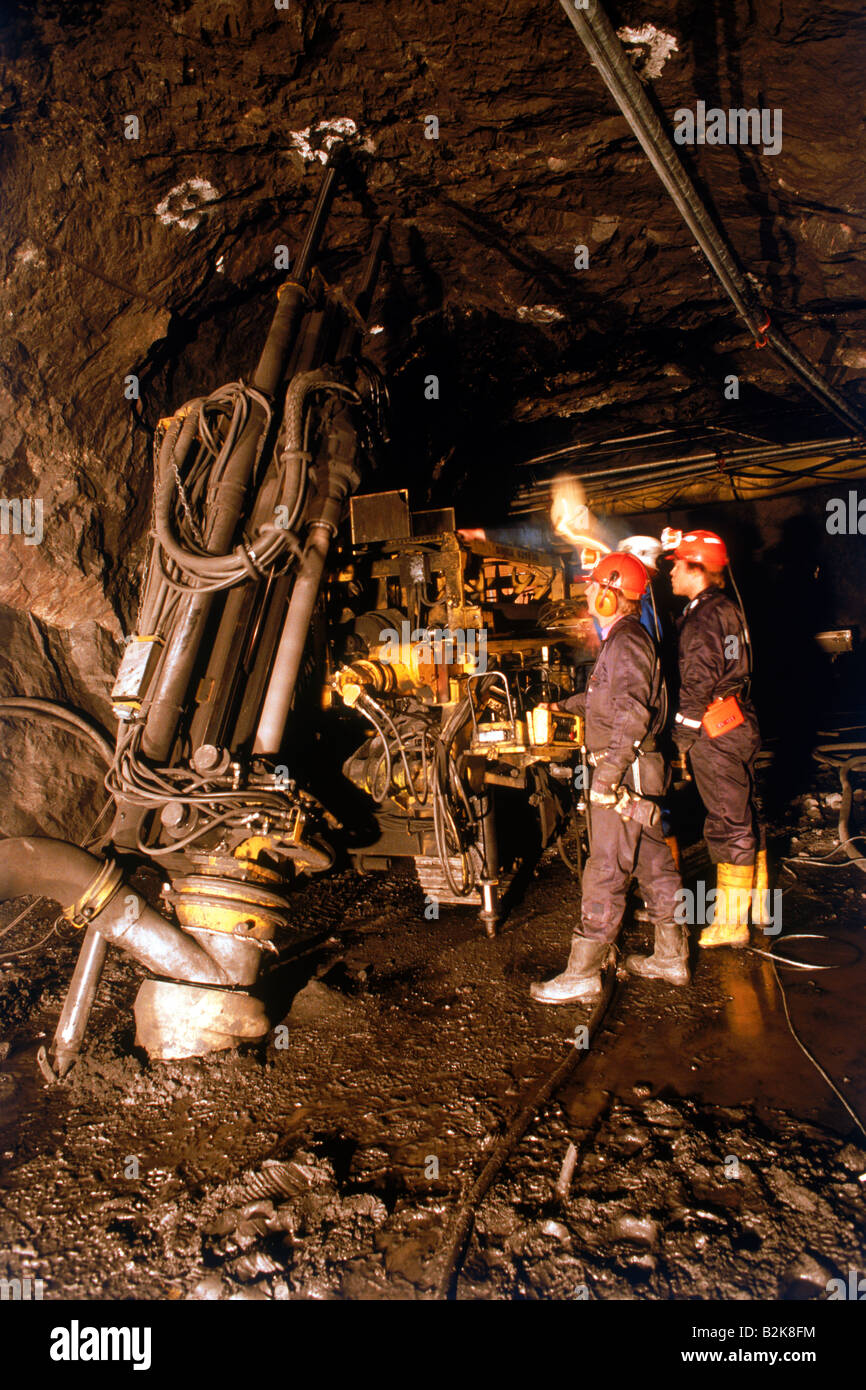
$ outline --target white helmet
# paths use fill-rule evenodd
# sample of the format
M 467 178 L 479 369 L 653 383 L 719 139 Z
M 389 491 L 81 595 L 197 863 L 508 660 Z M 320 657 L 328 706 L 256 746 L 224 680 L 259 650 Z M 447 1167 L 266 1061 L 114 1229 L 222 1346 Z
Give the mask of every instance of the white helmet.
M 662 542 L 654 537 L 643 535 L 633 535 L 619 542 L 617 548 L 621 552 L 629 553 L 637 557 L 651 572 L 658 572 L 658 559 L 662 549 Z

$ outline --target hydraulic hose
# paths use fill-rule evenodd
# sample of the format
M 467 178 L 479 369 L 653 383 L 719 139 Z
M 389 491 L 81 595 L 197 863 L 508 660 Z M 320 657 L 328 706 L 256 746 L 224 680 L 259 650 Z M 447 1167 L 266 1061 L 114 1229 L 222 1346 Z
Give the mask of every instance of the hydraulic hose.
M 853 804 L 853 791 L 850 779 L 850 772 L 866 770 L 866 742 L 847 743 L 821 746 L 813 750 L 813 757 L 822 765 L 835 768 L 839 775 L 842 795 L 837 832 L 840 845 L 861 871 L 866 872 L 866 862 L 863 855 L 854 851 L 850 829 L 850 820 Z
M 60 704 L 36 697 L 10 697 L 0 699 L 0 717 L 5 716 L 26 718 L 34 715 L 45 718 L 76 731 L 88 738 L 108 764 L 112 764 L 116 752 L 104 735 L 82 715 Z
M 563 1059 L 557 1062 L 543 1074 L 540 1080 L 531 1086 L 506 1130 L 498 1139 L 481 1171 L 452 1217 L 447 1232 L 433 1298 L 441 1300 L 456 1298 L 459 1271 L 473 1227 L 476 1210 L 501 1169 L 511 1156 L 539 1109 L 560 1089 L 587 1054 L 589 1042 L 594 1038 L 613 996 L 616 985 L 616 969 L 609 964 L 603 974 L 602 991 L 586 1022 L 586 1033 L 575 1040 Z
M 645 92 L 599 0 L 587 0 L 585 8 L 576 9 L 572 0 L 559 0 L 562 7 L 584 45 L 590 57 L 726 293 L 756 341 L 768 342 L 798 380 L 858 437 L 866 434 L 866 425 L 857 413 L 780 332 L 768 325 L 766 311 L 758 306 L 730 251 L 708 213 Z

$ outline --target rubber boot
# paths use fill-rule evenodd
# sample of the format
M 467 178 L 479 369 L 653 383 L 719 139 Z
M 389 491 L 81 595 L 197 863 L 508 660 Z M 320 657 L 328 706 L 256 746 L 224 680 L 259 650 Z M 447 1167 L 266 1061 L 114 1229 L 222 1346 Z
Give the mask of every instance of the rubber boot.
M 701 948 L 721 946 L 743 947 L 749 945 L 749 912 L 754 865 L 736 865 L 728 863 L 719 863 L 717 867 L 717 895 L 714 922 L 702 931 L 698 943 Z
M 537 1002 L 548 1004 L 565 1004 L 593 999 L 601 993 L 601 969 L 605 962 L 610 946 L 608 942 L 595 942 L 575 933 L 573 937 L 569 959 L 565 969 L 560 975 L 542 983 L 535 983 L 530 986 L 530 996 Z
M 770 924 L 770 911 L 767 849 L 762 849 L 757 852 L 755 866 L 754 883 L 752 895 L 752 925 L 760 928 Z
M 690 975 L 688 959 L 688 940 L 686 930 L 682 925 L 672 922 L 666 922 L 655 926 L 654 949 L 652 955 L 629 955 L 625 961 L 626 969 L 632 974 L 646 978 L 661 979 L 678 986 L 684 986 L 690 983 Z

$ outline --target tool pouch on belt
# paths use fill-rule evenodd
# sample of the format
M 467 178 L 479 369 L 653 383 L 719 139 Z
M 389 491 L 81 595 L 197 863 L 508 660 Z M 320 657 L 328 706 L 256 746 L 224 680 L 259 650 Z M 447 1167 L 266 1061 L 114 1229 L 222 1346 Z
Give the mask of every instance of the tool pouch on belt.
M 660 752 L 654 752 L 642 753 L 631 766 L 631 779 L 638 794 L 651 797 L 663 795 L 666 791 L 669 784 L 669 774 L 665 758 Z
M 746 720 L 736 696 L 732 694 L 727 697 L 717 699 L 709 706 L 702 719 L 702 726 L 710 738 L 716 738 L 742 725 Z

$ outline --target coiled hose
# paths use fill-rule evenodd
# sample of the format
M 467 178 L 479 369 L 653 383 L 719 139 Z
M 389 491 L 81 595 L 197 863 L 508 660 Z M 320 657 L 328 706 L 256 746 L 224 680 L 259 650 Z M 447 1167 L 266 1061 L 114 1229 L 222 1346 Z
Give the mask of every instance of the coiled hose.
M 853 806 L 853 790 L 850 779 L 850 772 L 866 770 L 866 742 L 850 742 L 841 744 L 823 745 L 813 750 L 813 756 L 821 765 L 835 768 L 839 776 L 842 794 L 837 831 L 839 843 L 850 859 L 861 871 L 866 872 L 866 857 L 853 849 L 853 840 L 866 839 L 866 835 L 850 835 L 850 822 Z
M 204 504 L 218 492 L 231 456 L 247 425 L 254 404 L 265 415 L 254 472 L 258 471 L 262 450 L 270 432 L 272 417 L 270 401 L 260 392 L 240 381 L 229 383 L 207 397 L 190 401 L 171 421 L 160 447 L 154 503 L 155 562 L 161 583 L 177 591 L 216 592 L 268 573 L 289 554 L 301 559 L 302 549 L 294 529 L 302 512 L 307 486 L 309 421 L 306 408 L 311 394 L 322 391 L 346 396 L 355 404 L 359 395 L 330 372 L 319 370 L 294 376 L 287 391 L 283 415 L 284 441 L 279 455 L 280 475 L 274 510 L 285 509 L 285 518 L 264 522 L 246 544 L 237 544 L 229 554 L 211 554 L 197 518 L 203 514 Z M 163 558 L 171 562 L 186 582 L 168 572 Z M 197 451 L 183 474 L 185 460 L 198 441 Z

